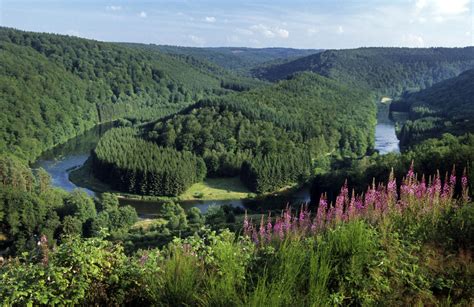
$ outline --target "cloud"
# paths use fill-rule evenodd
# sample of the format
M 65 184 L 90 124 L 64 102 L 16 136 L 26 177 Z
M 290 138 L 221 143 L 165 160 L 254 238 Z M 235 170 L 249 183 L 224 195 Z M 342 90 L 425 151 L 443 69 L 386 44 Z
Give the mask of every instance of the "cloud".
M 261 24 L 257 24 L 250 27 L 250 31 L 255 32 L 260 34 L 267 38 L 272 38 L 277 37 L 285 39 L 289 37 L 289 33 L 290 34 L 288 30 L 282 28 L 276 27 L 271 28 L 265 25 Z
M 343 26 L 339 25 L 337 29 L 337 33 L 339 34 L 343 34 L 344 33 L 344 29 Z
M 424 47 L 424 40 L 421 36 L 413 34 L 409 33 L 411 34 L 403 35 L 402 40 L 405 46 L 412 47 Z
M 276 30 L 276 33 L 282 38 L 288 38 L 289 36 L 289 32 L 288 30 L 279 28 L 279 29 Z
M 209 17 L 205 17 L 205 21 L 211 23 L 212 23 L 216 22 L 216 18 L 212 16 L 207 16 Z
M 121 6 L 109 5 L 111 6 L 106 6 L 106 10 L 111 11 L 118 11 L 122 10 L 122 7 Z
M 426 20 L 426 18 L 432 19 L 437 22 L 443 22 L 447 19 L 452 19 L 469 12 L 470 10 L 470 0 L 415 0 L 415 15 L 420 16 L 419 18 Z
M 147 13 L 145 11 L 141 11 L 138 16 L 141 18 L 146 18 L 147 17 Z
M 191 41 L 196 45 L 197 45 L 201 46 L 205 44 L 206 41 L 202 38 L 198 36 L 192 35 L 190 35 L 188 36 Z

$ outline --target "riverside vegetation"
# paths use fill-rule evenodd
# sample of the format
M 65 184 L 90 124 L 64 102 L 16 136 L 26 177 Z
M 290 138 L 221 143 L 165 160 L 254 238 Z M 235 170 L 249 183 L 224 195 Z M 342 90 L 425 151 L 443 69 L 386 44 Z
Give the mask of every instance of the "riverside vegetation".
M 58 35 L 34 33 L 0 27 L 0 107 L 0 209 L 0 301 L 6 305 L 131 305 L 262 306 L 381 305 L 448 305 L 471 306 L 474 302 L 474 271 L 472 258 L 474 237 L 473 173 L 474 141 L 472 126 L 472 48 L 401 49 L 397 48 L 363 48 L 355 50 L 330 50 L 309 56 L 304 52 L 273 50 L 258 50 L 240 58 L 222 49 L 205 55 L 202 50 L 132 44 L 106 43 Z M 78 190 L 70 193 L 54 188 L 46 171 L 27 166 L 43 151 L 97 124 L 118 119 L 118 127 L 107 132 L 93 151 L 91 161 L 95 175 L 124 191 L 141 194 L 176 195 L 203 178 L 230 176 L 258 194 L 311 179 L 312 203 L 296 208 L 255 208 L 211 207 L 204 216 L 196 207 L 186 211 L 170 200 L 160 205 L 156 220 L 139 220 L 133 207 L 119 205 L 116 195 L 105 193 L 92 197 Z M 401 154 L 379 155 L 373 151 L 376 99 L 380 94 L 393 96 L 392 113 L 404 142 Z M 269 80 L 286 79 L 274 84 L 243 76 L 262 76 Z M 217 65 L 223 59 L 239 76 Z
M 427 304 L 471 304 L 474 268 L 470 257 L 474 240 L 474 207 L 469 202 L 466 177 L 457 178 L 454 171 L 443 185 L 439 177 L 420 180 L 411 169 L 399 189 L 392 176 L 387 186 L 380 185 L 369 188 L 364 197 L 351 194 L 344 185 L 334 205 L 330 206 L 323 198 L 315 212 L 304 206 L 294 215 L 290 208 L 275 217 L 261 218 L 260 226 L 255 225 L 245 218 L 241 235 L 237 235 L 226 230 L 218 234 L 205 228 L 198 231 L 196 235 L 183 239 L 176 238 L 163 249 L 144 250 L 130 256 L 124 255 L 123 247 L 100 238 L 87 239 L 67 238 L 57 249 L 51 250 L 46 236 L 42 236 L 34 252 L 22 254 L 21 259 L 10 261 L 1 268 L 2 286 L 0 296 L 6 304 L 69 304 L 86 303 L 103 304 L 212 305 L 320 305 Z M 453 198 L 457 183 L 461 185 L 460 199 Z

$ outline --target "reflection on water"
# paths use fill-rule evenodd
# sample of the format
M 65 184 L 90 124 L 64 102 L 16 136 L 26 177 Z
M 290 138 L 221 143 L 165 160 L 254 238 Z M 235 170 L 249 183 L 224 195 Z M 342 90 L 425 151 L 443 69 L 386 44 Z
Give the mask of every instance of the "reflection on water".
M 186 210 L 195 207 L 199 208 L 202 213 L 206 213 L 210 206 L 217 206 L 228 205 L 239 208 L 253 210 L 251 211 L 265 213 L 272 209 L 284 208 L 288 205 L 295 207 L 303 204 L 310 203 L 310 198 L 309 187 L 305 186 L 295 192 L 287 195 L 270 196 L 265 198 L 259 199 L 224 200 L 199 200 L 179 201 L 178 203 Z M 121 205 L 130 205 L 135 208 L 140 218 L 156 218 L 163 202 L 120 198 L 119 201 Z
M 37 168 L 42 167 L 50 174 L 53 186 L 61 188 L 70 191 L 79 188 L 85 191 L 92 196 L 96 194 L 89 189 L 83 188 L 77 186 L 69 180 L 69 172 L 83 165 L 90 155 L 91 150 L 93 150 L 97 144 L 101 136 L 108 130 L 113 127 L 112 123 L 108 124 L 99 125 L 81 135 L 74 138 L 63 144 L 57 146 L 41 155 L 32 166 L 32 168 Z
M 85 188 L 81 188 L 77 186 L 69 180 L 69 172 L 74 169 L 78 167 L 82 166 L 89 156 L 88 154 L 83 154 L 81 155 L 71 155 L 58 157 L 54 159 L 49 160 L 45 159 L 41 159 L 36 162 L 33 166 L 33 168 L 37 168 L 41 167 L 47 171 L 51 177 L 52 183 L 53 186 L 62 188 L 67 191 L 71 191 L 75 189 L 79 188 L 85 191 L 92 196 L 96 193 L 90 190 Z
M 399 145 L 399 141 L 396 135 L 395 131 L 395 127 L 394 123 L 379 123 L 376 125 L 375 138 L 375 149 L 379 151 L 381 155 L 393 152 L 398 153 L 400 152 Z

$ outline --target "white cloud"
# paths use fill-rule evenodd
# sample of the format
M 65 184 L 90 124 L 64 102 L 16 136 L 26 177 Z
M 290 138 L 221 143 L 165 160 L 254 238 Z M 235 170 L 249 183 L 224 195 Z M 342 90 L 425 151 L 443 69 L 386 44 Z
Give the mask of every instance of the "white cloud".
M 106 10 L 113 11 L 118 11 L 122 10 L 122 7 L 121 6 L 109 5 L 111 6 L 106 6 Z
M 190 35 L 188 36 L 191 41 L 196 45 L 202 46 L 204 45 L 206 41 L 202 38 L 198 36 L 192 35 Z
M 212 16 L 207 16 L 209 17 L 205 17 L 205 21 L 211 23 L 212 23 L 216 22 L 216 18 Z
M 148 17 L 147 16 L 147 13 L 145 11 L 141 11 L 139 14 L 139 17 L 144 18 Z
M 267 38 L 272 38 L 277 37 L 285 39 L 289 37 L 289 33 L 290 34 L 288 30 L 282 28 L 276 27 L 271 28 L 265 25 L 261 24 L 257 24 L 250 27 L 250 29 L 254 32 L 259 33 L 262 35 Z
M 289 32 L 288 30 L 279 28 L 279 29 L 276 30 L 276 32 L 281 38 L 285 38 L 285 39 L 289 37 Z
M 257 24 L 259 25 L 254 25 L 249 28 L 254 31 L 259 33 L 267 38 L 273 38 L 275 35 L 268 27 L 262 24 Z
M 418 17 L 425 20 L 428 18 L 433 20 L 436 22 L 443 22 L 447 19 L 457 18 L 464 14 L 468 13 L 470 10 L 470 6 L 471 0 L 415 0 L 415 15 L 420 16 Z
M 337 29 L 337 33 L 339 34 L 343 34 L 344 33 L 344 29 L 343 26 L 339 25 Z
M 413 34 L 409 33 L 411 34 L 403 35 L 402 37 L 402 41 L 405 46 L 412 47 L 424 47 L 424 40 L 421 36 Z

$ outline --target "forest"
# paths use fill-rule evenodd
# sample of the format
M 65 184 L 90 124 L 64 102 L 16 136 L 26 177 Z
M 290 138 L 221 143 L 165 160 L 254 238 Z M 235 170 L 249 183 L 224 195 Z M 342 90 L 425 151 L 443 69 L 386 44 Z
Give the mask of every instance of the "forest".
M 105 133 L 92 153 L 92 158 L 94 166 L 94 174 L 100 179 L 112 184 L 116 189 L 130 193 L 150 195 L 176 196 L 182 193 L 193 183 L 201 181 L 206 176 L 206 167 L 203 160 L 189 151 L 178 151 L 171 148 L 159 148 L 154 144 L 138 137 L 138 131 L 132 128 L 115 128 Z
M 398 135 L 402 146 L 407 147 L 428 138 L 438 138 L 444 133 L 450 133 L 456 135 L 461 135 L 467 132 L 474 132 L 474 124 L 472 120 L 474 117 L 474 105 L 472 104 L 474 92 L 474 68 L 463 73 L 458 76 L 438 83 L 434 86 L 418 92 L 408 94 L 391 104 L 390 108 L 395 119 L 400 118 L 399 114 L 408 113 L 408 120 L 404 121 L 400 121 L 400 127 Z
M 237 77 L 211 64 L 195 59 L 191 62 L 155 51 L 150 51 L 113 44 L 60 35 L 27 32 L 0 27 L 0 101 L 3 112 L 0 116 L 0 151 L 12 152 L 26 160 L 32 161 L 43 151 L 63 142 L 98 124 L 123 117 L 131 117 L 148 120 L 172 114 L 203 98 L 224 94 L 235 89 L 241 90 L 260 85 L 259 81 L 251 82 L 243 77 Z
M 193 48 L 125 43 L 109 43 L 62 35 L 28 32 L 1 27 L 0 36 L 0 178 L 0 302 L 8 306 L 39 305 L 274 306 L 370 306 L 389 305 L 471 306 L 474 301 L 474 203 L 474 133 L 472 124 L 474 48 L 365 48 L 346 50 L 296 50 L 285 48 Z M 56 187 L 48 172 L 31 164 L 41 153 L 103 122 L 114 127 L 104 133 L 90 130 L 80 152 L 88 156 L 94 177 L 112 186 L 110 191 L 92 196 L 79 189 L 69 192 Z M 249 190 L 258 194 L 256 205 L 243 208 L 229 205 L 211 206 L 203 213 L 197 206 L 189 209 L 171 200 L 194 184 L 211 177 L 240 179 Z M 379 154 L 374 148 L 377 102 L 383 94 L 397 99 L 389 106 L 402 144 L 401 153 Z M 311 202 L 297 205 L 282 204 L 268 208 L 257 203 L 275 193 L 305 183 L 310 186 Z M 139 217 L 134 207 L 121 203 L 125 197 L 160 197 L 154 218 Z
M 300 71 L 312 71 L 351 86 L 369 89 L 381 96 L 383 95 L 395 98 L 407 91 L 417 91 L 428 87 L 443 80 L 454 77 L 466 70 L 474 67 L 474 47 L 467 47 L 463 48 L 363 48 L 344 50 L 329 50 L 281 64 L 255 69 L 254 76 L 270 80 L 278 80 Z
M 349 89 L 330 80 L 310 73 L 305 73 L 272 86 L 215 99 L 203 100 L 187 110 L 168 119 L 145 125 L 141 134 L 134 137 L 157 143 L 154 152 L 160 151 L 159 147 L 165 147 L 182 152 L 193 152 L 205 161 L 208 176 L 233 176 L 240 175 L 242 182 L 255 192 L 260 193 L 271 192 L 296 183 L 303 183 L 309 179 L 315 162 L 330 154 L 348 157 L 360 157 L 371 149 L 375 123 L 375 105 L 373 96 L 366 92 Z M 153 151 L 152 145 L 137 145 L 127 136 L 104 137 L 97 147 L 94 168 L 98 169 L 99 178 L 104 178 L 103 173 L 118 182 L 124 177 L 111 172 L 111 168 L 122 168 L 124 164 L 129 164 L 145 173 L 151 169 L 156 159 L 152 156 L 145 157 L 141 151 L 139 155 L 136 148 L 151 148 L 145 152 Z M 152 189 L 148 187 L 153 181 L 136 179 L 136 184 L 146 186 L 148 188 L 127 188 L 132 179 L 124 179 L 124 185 L 115 185 L 119 190 L 144 194 Z M 191 166 L 179 161 L 180 157 L 177 153 L 173 165 L 182 169 Z M 185 177 L 190 179 L 189 183 L 195 182 L 194 178 L 204 178 L 192 175 Z M 201 164 L 195 164 L 196 173 L 201 174 Z M 182 188 L 164 195 L 178 195 Z M 141 158 L 143 162 L 134 162 Z M 125 147 L 131 149 L 121 151 Z
M 156 49 L 160 51 L 171 55 L 188 56 L 202 60 L 206 60 L 226 69 L 235 72 L 239 75 L 252 76 L 252 70 L 256 67 L 272 65 L 279 63 L 284 63 L 302 57 L 314 54 L 323 51 L 318 49 L 303 49 L 281 48 L 237 48 L 227 47 L 199 48 L 164 45 L 158 45 L 126 44 L 131 46 L 144 47 L 151 49 Z

